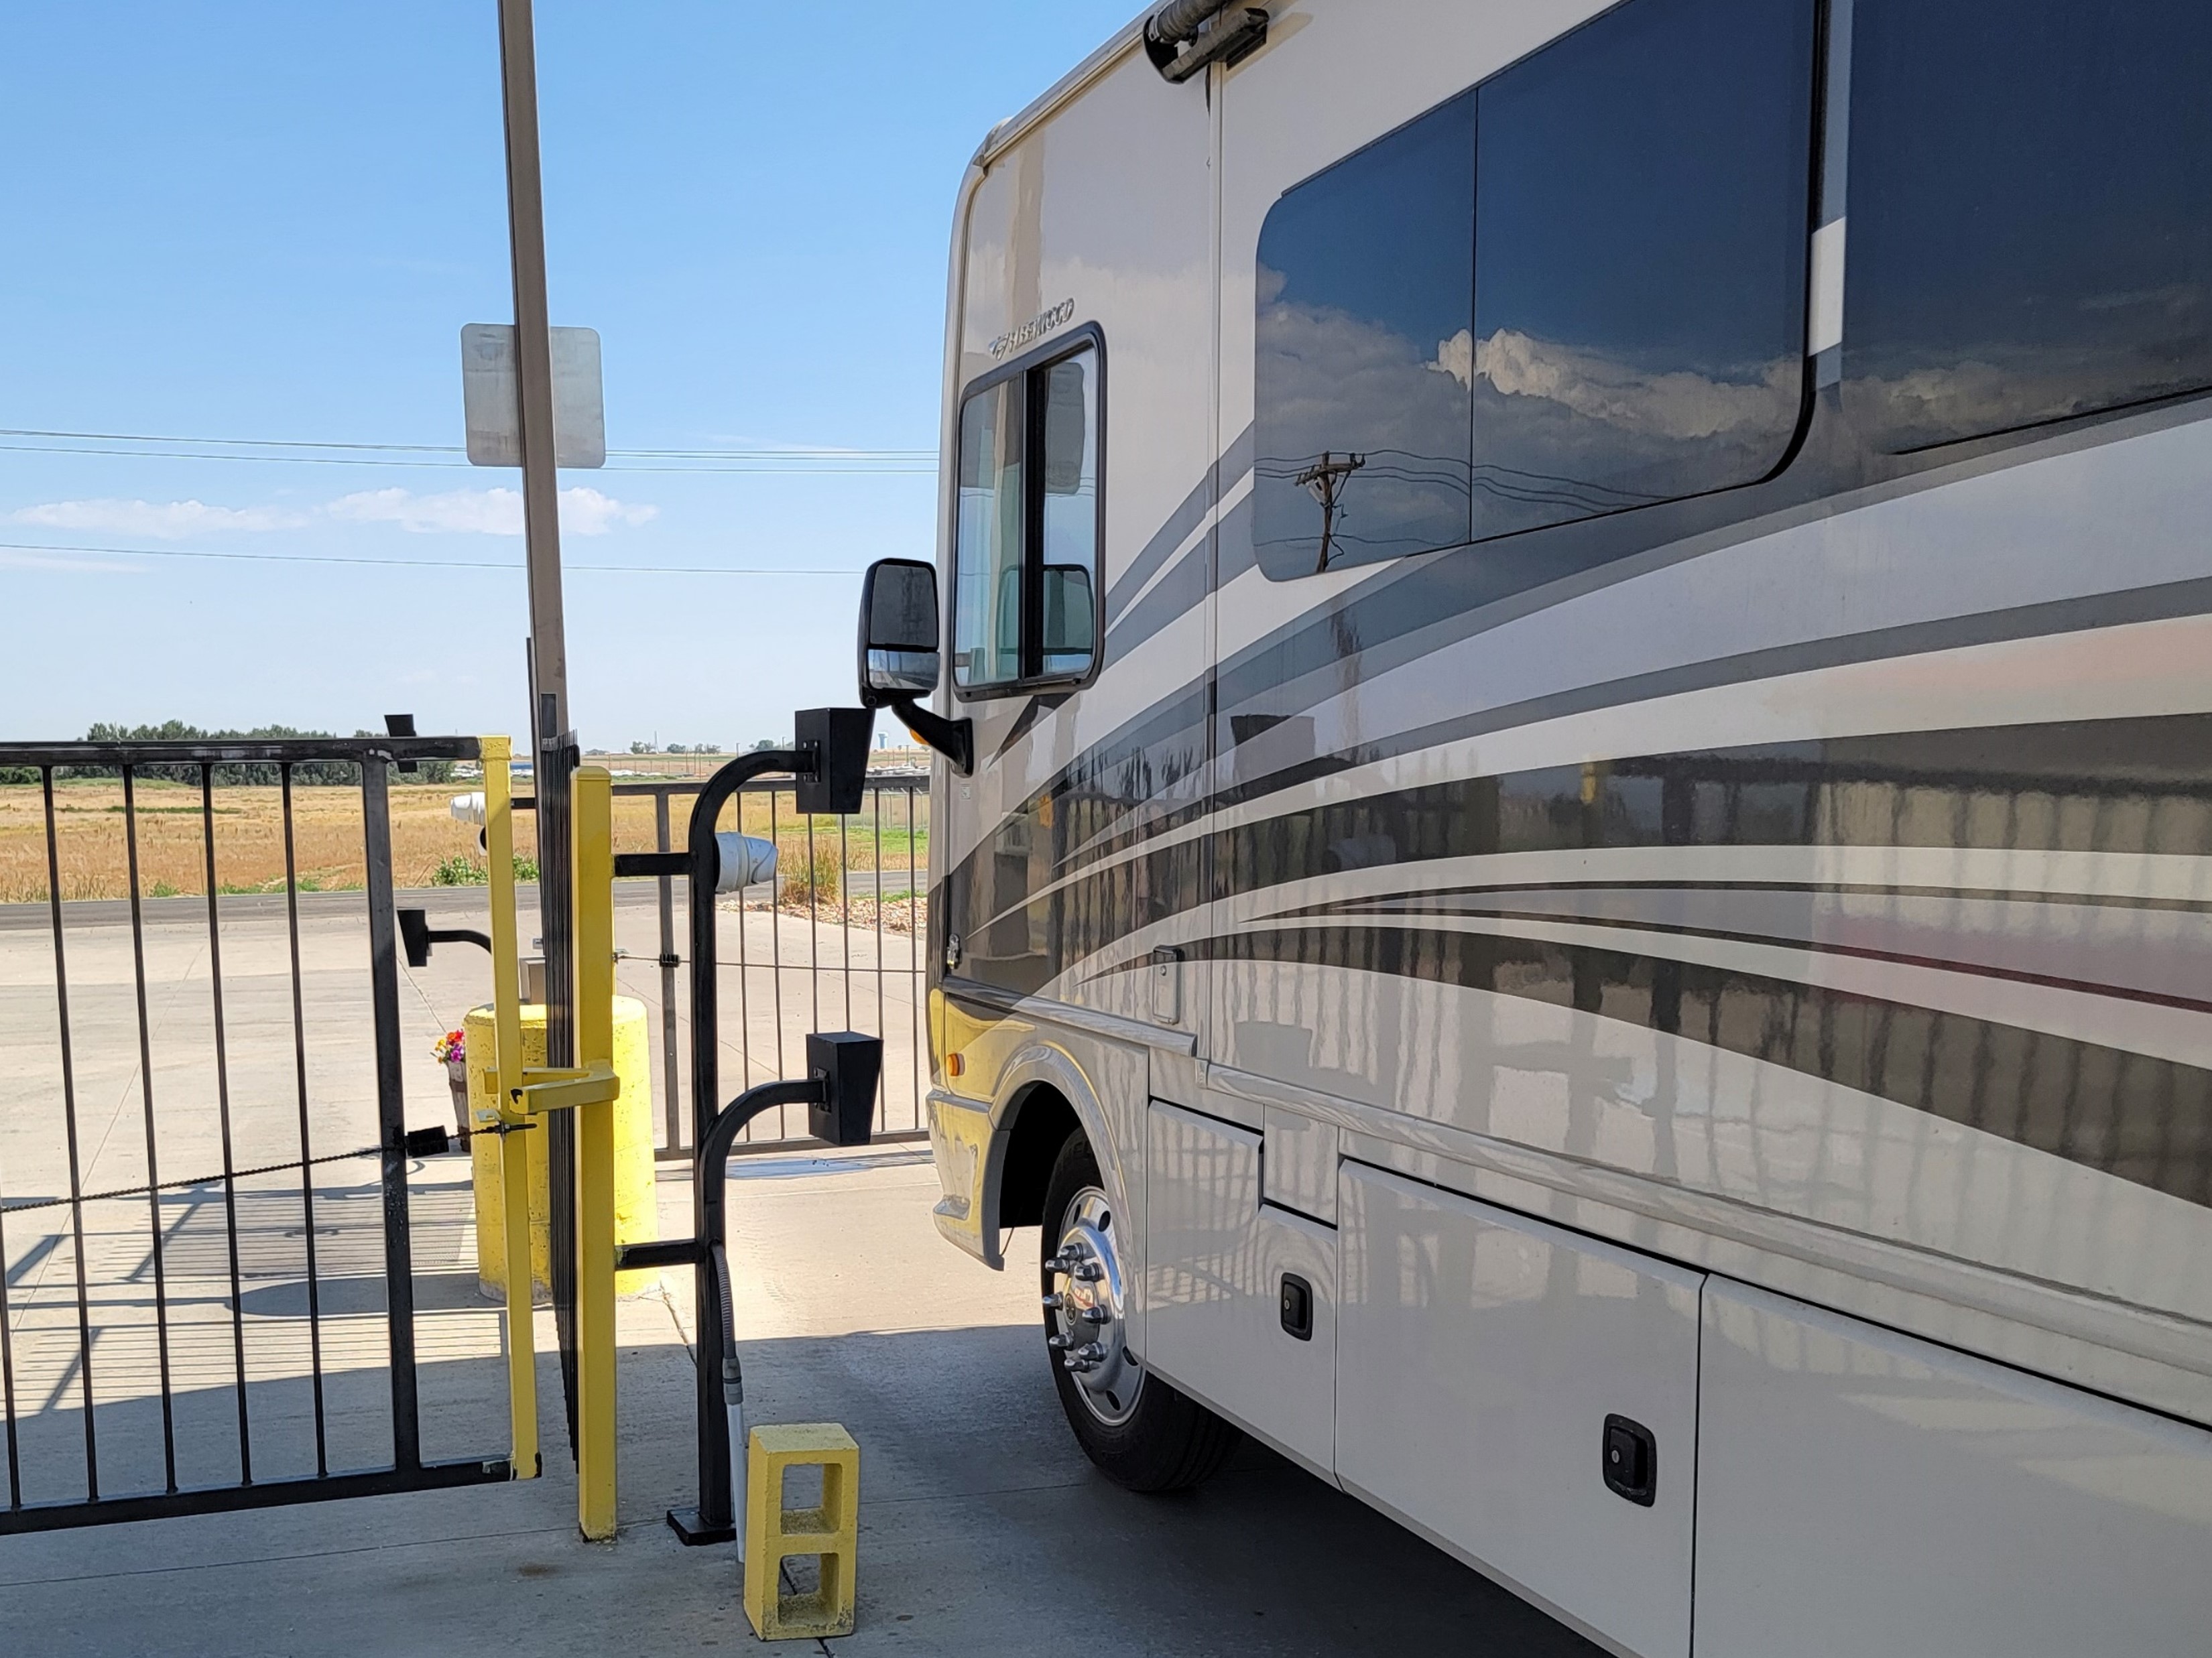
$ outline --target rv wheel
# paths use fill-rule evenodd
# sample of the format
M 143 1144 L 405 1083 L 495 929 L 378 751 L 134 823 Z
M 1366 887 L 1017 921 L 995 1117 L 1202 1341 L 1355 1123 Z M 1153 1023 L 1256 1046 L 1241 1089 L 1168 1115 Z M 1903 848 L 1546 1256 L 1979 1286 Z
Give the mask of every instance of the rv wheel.
M 1144 1369 L 1125 1345 L 1126 1314 L 1132 1295 L 1118 1246 L 1122 1219 L 1113 1212 L 1091 1146 L 1080 1133 L 1069 1136 L 1057 1156 L 1048 1187 L 1041 1252 L 1043 1322 L 1056 1389 L 1074 1434 L 1092 1461 L 1119 1485 L 1147 1493 L 1188 1488 L 1209 1478 L 1238 1442 L 1239 1430 Z

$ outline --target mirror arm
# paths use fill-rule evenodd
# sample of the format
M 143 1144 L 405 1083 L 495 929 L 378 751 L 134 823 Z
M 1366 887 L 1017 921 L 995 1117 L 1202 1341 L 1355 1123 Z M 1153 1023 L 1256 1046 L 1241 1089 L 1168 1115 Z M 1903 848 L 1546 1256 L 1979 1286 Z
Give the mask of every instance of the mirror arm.
M 888 705 L 915 737 L 929 748 L 945 756 L 962 776 L 972 775 L 974 765 L 974 726 L 972 719 L 947 720 L 921 706 L 914 695 L 900 695 L 889 699 Z

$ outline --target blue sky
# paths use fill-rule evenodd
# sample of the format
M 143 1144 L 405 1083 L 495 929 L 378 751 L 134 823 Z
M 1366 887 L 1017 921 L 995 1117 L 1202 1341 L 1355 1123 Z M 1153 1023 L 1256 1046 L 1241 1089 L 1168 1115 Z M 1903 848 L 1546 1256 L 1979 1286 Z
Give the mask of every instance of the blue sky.
M 526 610 L 510 472 L 467 467 L 458 453 L 239 446 L 200 440 L 459 446 L 460 326 L 511 317 L 493 0 L 181 3 L 13 9 L 0 76 L 0 215 L 14 245 L 0 286 L 0 740 L 78 736 L 93 720 L 356 728 L 404 708 L 428 731 L 520 729 Z M 601 331 L 611 450 L 935 450 L 949 213 L 964 162 L 990 125 L 1041 91 L 1127 18 L 1129 0 L 766 7 L 538 0 L 539 70 L 553 320 Z M 613 456 L 606 471 L 568 474 L 567 590 L 573 703 L 586 743 L 740 741 L 787 734 L 791 708 L 850 700 L 854 574 L 665 574 L 672 566 L 854 573 L 872 556 L 930 555 L 935 489 L 926 460 L 735 461 Z M 140 434 L 196 442 L 120 442 L 44 433 Z

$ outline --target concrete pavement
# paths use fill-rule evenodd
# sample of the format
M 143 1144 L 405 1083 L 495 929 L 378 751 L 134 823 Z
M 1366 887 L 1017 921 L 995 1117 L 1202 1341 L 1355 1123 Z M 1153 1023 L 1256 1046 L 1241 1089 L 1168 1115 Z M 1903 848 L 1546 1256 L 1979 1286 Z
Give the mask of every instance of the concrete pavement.
M 990 1274 L 937 1239 L 928 1221 L 935 1175 L 912 1151 L 756 1161 L 741 1166 L 732 1193 L 748 1391 L 757 1421 L 842 1420 L 863 1446 L 858 1631 L 848 1639 L 790 1649 L 859 1654 L 1340 1655 L 1581 1655 L 1595 1649 L 1478 1576 L 1270 1453 L 1249 1446 L 1200 1491 L 1167 1498 L 1129 1496 L 1091 1471 L 1066 1429 L 1047 1372 L 1027 1273 Z M 552 1364 L 541 1364 L 549 1478 L 519 1485 L 0 1540 L 0 1649 L 66 1658 L 188 1653 L 216 1658 L 415 1658 L 482 1653 L 668 1655 L 750 1646 L 731 1549 L 683 1550 L 659 1517 L 692 1496 L 688 1292 L 673 1284 L 623 1303 L 621 1540 L 605 1547 L 576 1540 Z M 670 1224 L 688 1212 L 689 1187 L 679 1175 L 661 1187 Z
M 937 1180 L 919 1148 L 885 1146 L 858 1156 L 765 1151 L 732 1165 L 738 1315 L 756 1421 L 841 1420 L 862 1443 L 860 1630 L 835 1646 L 861 1654 L 1567 1655 L 1591 1649 L 1541 1615 L 1312 1477 L 1251 1446 L 1201 1491 L 1163 1499 L 1130 1497 L 1094 1473 L 1060 1418 L 1029 1272 L 988 1273 L 938 1238 L 929 1219 Z M 659 1517 L 693 1499 L 691 1302 L 687 1273 L 621 1303 L 621 1540 L 595 1547 L 576 1539 L 550 1314 L 538 1315 L 543 1481 L 0 1539 L 0 1654 L 314 1658 L 477 1653 L 669 1654 L 749 1644 L 731 1549 L 682 1550 Z M 318 1363 L 326 1461 L 335 1470 L 389 1460 L 381 1232 L 373 1162 L 240 1182 L 235 1296 L 222 1185 L 85 1206 L 95 1424 L 103 1491 L 157 1489 L 163 1480 L 160 1371 L 167 1366 L 179 1485 L 234 1483 L 240 1345 L 257 1479 L 313 1472 Z M 127 914 L 69 907 L 74 1095 L 87 1189 L 143 1178 L 148 1084 L 164 1177 L 221 1167 L 211 965 L 202 902 L 149 902 L 143 1050 Z M 300 1063 L 282 902 L 224 899 L 222 945 L 229 1114 L 240 1164 L 295 1156 L 303 1121 L 317 1150 L 374 1141 L 361 895 L 302 900 Z M 775 1073 L 775 1038 L 844 1023 L 886 1030 L 891 1072 L 917 1065 L 907 942 L 777 915 L 720 914 L 727 1089 Z M 501 1321 L 477 1294 L 465 1162 L 418 1164 L 410 1199 L 424 1451 L 434 1459 L 505 1455 Z M 84 1370 L 76 1314 L 75 1248 L 62 1207 L 9 1215 L 1 1257 L 26 1501 L 82 1495 Z M 67 1189 L 57 1013 L 44 920 L 0 915 L 0 1056 L 15 1084 L 0 1108 L 0 1190 L 10 1204 Z M 450 1106 L 428 1044 L 487 993 L 482 954 L 451 946 L 400 985 L 410 1121 L 444 1121 Z M 653 892 L 632 887 L 617 906 L 623 989 L 658 1004 Z M 436 925 L 476 925 L 483 894 L 449 889 L 420 896 Z M 689 1169 L 660 1169 L 663 1236 L 689 1230 Z M 309 1338 L 305 1259 L 315 1244 L 322 1317 Z M 152 1315 L 168 1303 L 167 1350 Z

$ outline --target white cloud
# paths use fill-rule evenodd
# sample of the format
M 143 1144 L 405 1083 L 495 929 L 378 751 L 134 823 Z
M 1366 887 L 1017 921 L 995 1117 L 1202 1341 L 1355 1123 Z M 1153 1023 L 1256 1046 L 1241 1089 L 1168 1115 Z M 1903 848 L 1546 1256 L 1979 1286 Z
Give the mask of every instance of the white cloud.
M 644 524 L 658 515 L 657 506 L 627 504 L 587 486 L 575 486 L 560 492 L 562 528 L 568 532 L 583 536 L 597 536 L 617 524 L 632 526 Z
M 520 535 L 524 528 L 523 501 L 520 492 L 501 487 L 482 490 L 463 489 L 422 495 L 399 486 L 347 495 L 331 502 L 325 510 L 333 517 L 362 522 L 393 523 L 415 534 L 450 532 Z
M 20 509 L 10 515 L 15 521 L 52 528 L 145 536 L 175 540 L 200 534 L 300 529 L 310 522 L 307 514 L 295 510 L 271 507 L 235 508 L 208 505 L 196 499 L 155 503 L 142 500 L 95 499 L 43 503 Z
M 520 535 L 525 528 L 521 493 L 506 487 L 419 495 L 401 487 L 351 494 L 331 502 L 326 509 L 333 516 L 355 521 L 394 523 L 410 532 Z M 561 521 L 564 532 L 586 537 L 599 535 L 617 525 L 641 525 L 658 515 L 655 506 L 627 504 L 586 485 L 560 491 Z

